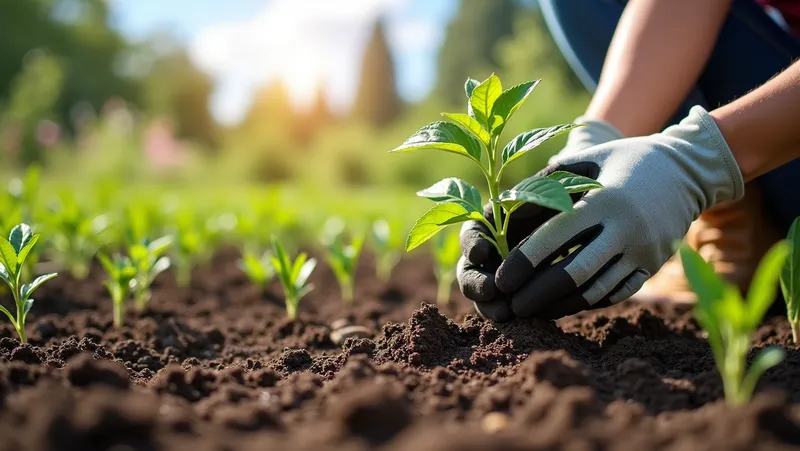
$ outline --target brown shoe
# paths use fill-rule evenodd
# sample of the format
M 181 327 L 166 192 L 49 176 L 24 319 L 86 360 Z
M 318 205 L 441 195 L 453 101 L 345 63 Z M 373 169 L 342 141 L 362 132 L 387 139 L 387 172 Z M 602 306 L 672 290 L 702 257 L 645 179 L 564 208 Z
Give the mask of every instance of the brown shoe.
M 740 201 L 721 204 L 703 213 L 691 226 L 684 240 L 704 258 L 713 264 L 716 272 L 745 292 L 749 285 L 759 261 L 770 247 L 782 237 L 766 217 L 763 210 L 762 196 L 759 187 L 753 183 L 747 183 L 745 190 L 746 194 Z M 673 256 L 655 275 L 648 280 L 634 298 L 643 301 L 666 301 L 692 303 L 696 298 L 684 276 L 682 266 L 677 256 Z

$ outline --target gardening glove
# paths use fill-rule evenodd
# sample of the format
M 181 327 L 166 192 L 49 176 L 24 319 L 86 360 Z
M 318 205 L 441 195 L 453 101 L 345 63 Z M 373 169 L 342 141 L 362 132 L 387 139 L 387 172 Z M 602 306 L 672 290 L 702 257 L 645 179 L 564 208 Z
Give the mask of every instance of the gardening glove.
M 513 316 L 508 298 L 497 290 L 494 280 L 494 273 L 502 261 L 493 245 L 481 235 L 489 233 L 484 225 L 477 221 L 468 221 L 462 227 L 460 239 L 463 255 L 459 261 L 457 273 L 459 286 L 463 294 L 474 303 L 476 309 L 482 316 L 497 321 L 508 321 Z M 586 126 L 575 128 L 569 133 L 566 146 L 560 151 L 559 156 L 576 152 L 623 137 L 619 131 L 607 122 L 578 117 L 575 122 Z M 509 246 L 514 246 L 557 213 L 534 204 L 526 204 L 513 213 L 509 221 L 509 228 L 507 238 Z M 535 175 L 547 176 L 559 169 L 552 164 Z M 490 222 L 494 221 L 491 204 L 486 204 L 484 208 L 484 215 Z M 572 195 L 574 203 L 582 194 Z
M 703 108 L 695 106 L 681 123 L 654 135 L 618 140 L 552 159 L 553 166 L 597 179 L 604 187 L 587 193 L 576 203 L 574 212 L 554 216 L 516 246 L 497 269 L 494 281 L 499 292 L 509 297 L 511 314 L 522 317 L 531 316 L 557 318 L 588 309 L 608 306 L 632 296 L 673 254 L 673 243 L 684 236 L 693 220 L 703 211 L 721 202 L 741 199 L 744 191 L 744 183 L 736 162 L 717 125 Z

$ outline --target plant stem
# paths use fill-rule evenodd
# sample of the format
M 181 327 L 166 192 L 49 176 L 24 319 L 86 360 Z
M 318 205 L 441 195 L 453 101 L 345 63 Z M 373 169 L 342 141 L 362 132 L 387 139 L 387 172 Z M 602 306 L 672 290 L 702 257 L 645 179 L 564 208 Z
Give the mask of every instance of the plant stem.
M 15 327 L 17 331 L 20 338 L 20 342 L 23 344 L 27 343 L 27 339 L 23 315 L 23 306 L 21 300 L 21 294 L 20 290 L 21 286 L 19 282 L 19 277 L 17 277 L 17 285 L 12 289 L 16 307 L 16 322 Z
M 297 317 L 297 308 L 299 301 L 295 299 L 291 296 L 285 293 L 286 302 L 285 303 L 286 305 L 287 315 L 290 320 L 295 320 Z
M 797 344 L 800 337 L 800 321 L 794 321 L 790 322 L 792 332 L 793 340 L 794 343 Z
M 113 305 L 113 323 L 114 327 L 118 329 L 122 327 L 123 323 L 124 309 L 123 310 L 124 303 L 114 300 Z
M 500 185 L 499 172 L 496 168 L 497 165 L 495 148 L 496 144 L 496 140 L 490 140 L 489 152 L 489 175 L 488 179 L 490 200 L 492 204 L 492 208 L 494 220 L 494 230 L 492 230 L 496 243 L 496 246 L 501 258 L 505 259 L 508 255 L 509 251 L 506 236 L 507 220 L 505 226 L 503 225 L 502 210 L 502 205 L 495 200 L 499 197 L 499 189 Z
M 340 281 L 340 286 L 341 296 L 343 301 L 348 304 L 352 304 L 354 300 L 354 288 L 353 284 L 351 280 L 347 280 L 343 278 Z
M 437 293 L 436 303 L 439 304 L 445 305 L 449 303 L 452 290 L 452 286 L 453 280 L 452 274 L 448 273 L 442 275 L 438 278 Z

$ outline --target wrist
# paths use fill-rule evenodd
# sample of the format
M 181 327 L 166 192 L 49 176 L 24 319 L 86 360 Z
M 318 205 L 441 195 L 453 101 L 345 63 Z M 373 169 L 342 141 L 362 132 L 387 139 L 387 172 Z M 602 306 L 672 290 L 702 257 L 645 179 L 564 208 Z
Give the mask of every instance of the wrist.
M 747 134 L 743 132 L 746 130 L 741 122 L 741 115 L 737 111 L 730 108 L 723 107 L 708 113 L 720 131 L 732 153 L 745 182 L 748 182 L 759 175 L 759 153 L 753 152 L 749 152 L 742 150 L 752 145 L 758 145 L 757 143 L 747 144 Z

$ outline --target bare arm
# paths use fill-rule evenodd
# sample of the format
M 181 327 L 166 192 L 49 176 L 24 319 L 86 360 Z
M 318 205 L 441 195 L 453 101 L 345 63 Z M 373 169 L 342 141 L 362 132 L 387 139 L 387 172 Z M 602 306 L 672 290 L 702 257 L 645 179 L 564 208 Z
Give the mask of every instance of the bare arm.
M 710 113 L 722 132 L 737 161 L 745 181 L 751 180 L 796 158 L 800 158 L 800 87 L 800 62 L 795 62 L 792 66 L 760 87 L 735 101 L 715 110 Z
M 732 0 L 630 0 L 623 13 L 609 49 L 596 92 L 586 112 L 587 117 L 606 121 L 612 124 L 626 136 L 640 136 L 660 131 L 696 82 L 712 50 L 721 27 L 729 11 Z

